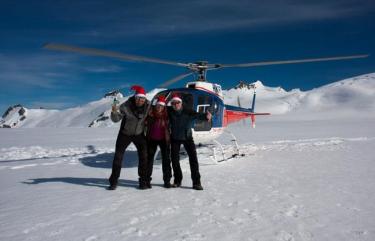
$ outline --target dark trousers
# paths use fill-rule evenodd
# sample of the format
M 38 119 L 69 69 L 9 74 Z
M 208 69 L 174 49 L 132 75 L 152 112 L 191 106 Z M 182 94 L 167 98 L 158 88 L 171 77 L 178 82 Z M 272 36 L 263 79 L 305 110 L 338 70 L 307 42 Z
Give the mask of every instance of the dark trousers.
M 139 180 L 140 184 L 144 184 L 146 180 L 147 170 L 147 144 L 146 139 L 143 135 L 129 136 L 123 134 L 119 132 L 116 143 L 115 155 L 113 160 L 112 169 L 112 173 L 109 179 L 110 185 L 117 185 L 121 170 L 124 153 L 126 149 L 130 143 L 134 143 L 136 147 L 138 154 L 139 163 L 138 164 L 138 170 Z
M 172 166 L 174 174 L 174 182 L 177 183 L 181 183 L 183 177 L 181 168 L 179 163 L 180 159 L 179 153 L 181 144 L 183 144 L 186 151 L 188 155 L 189 159 L 190 168 L 193 185 L 198 184 L 200 184 L 200 179 L 199 166 L 197 158 L 197 154 L 195 144 L 193 140 L 180 141 L 178 140 L 172 140 L 171 143 L 171 154 Z
M 170 148 L 168 143 L 164 140 L 159 141 L 153 140 L 148 140 L 147 146 L 148 152 L 148 156 L 147 171 L 146 181 L 150 182 L 151 180 L 153 169 L 154 157 L 158 146 L 159 146 L 161 154 L 162 160 L 162 165 L 163 177 L 164 183 L 169 183 L 171 178 L 171 167 L 170 152 Z

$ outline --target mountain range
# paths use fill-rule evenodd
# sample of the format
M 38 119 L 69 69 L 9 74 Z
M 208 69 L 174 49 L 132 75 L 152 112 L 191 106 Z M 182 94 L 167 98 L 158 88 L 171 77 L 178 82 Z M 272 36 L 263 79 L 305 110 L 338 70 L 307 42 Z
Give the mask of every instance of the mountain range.
M 257 93 L 256 107 L 256 111 L 261 112 L 269 112 L 273 115 L 295 114 L 306 115 L 307 113 L 316 115 L 335 116 L 339 115 L 343 113 L 372 115 L 375 114 L 375 73 L 371 73 L 342 80 L 307 91 L 302 91 L 299 89 L 294 89 L 287 91 L 280 87 L 270 87 L 266 86 L 260 81 L 249 83 L 242 81 L 234 87 L 228 90 L 223 90 L 224 100 L 225 104 L 247 107 L 251 106 L 253 91 L 250 85 L 255 85 Z M 0 120 L 0 128 L 37 127 L 110 127 L 118 124 L 113 123 L 109 118 L 114 97 L 122 103 L 130 96 L 123 96 L 119 91 L 112 91 L 99 100 L 88 103 L 82 106 L 60 110 L 42 109 L 30 109 L 19 104 L 9 107 L 2 116 Z M 155 89 L 147 93 L 147 98 L 150 99 L 162 89 Z

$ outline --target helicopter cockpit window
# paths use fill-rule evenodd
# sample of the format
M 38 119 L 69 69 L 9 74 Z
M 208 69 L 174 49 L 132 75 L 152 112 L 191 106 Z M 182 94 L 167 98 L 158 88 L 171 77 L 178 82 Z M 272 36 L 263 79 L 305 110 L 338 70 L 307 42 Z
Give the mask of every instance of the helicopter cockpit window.
M 196 111 L 199 113 L 205 113 L 208 111 L 213 112 L 212 109 L 213 105 L 212 98 L 211 96 L 204 95 L 200 95 L 199 97 L 198 95 L 198 100 L 197 107 Z M 194 130 L 197 131 L 209 131 L 212 127 L 212 123 L 211 121 L 203 120 L 197 120 L 195 121 Z
M 193 108 L 193 98 L 192 94 L 188 93 L 181 93 L 181 95 L 183 102 L 183 108 L 189 109 L 192 110 Z
M 189 83 L 188 88 L 195 89 L 196 88 L 196 84 L 190 84 Z

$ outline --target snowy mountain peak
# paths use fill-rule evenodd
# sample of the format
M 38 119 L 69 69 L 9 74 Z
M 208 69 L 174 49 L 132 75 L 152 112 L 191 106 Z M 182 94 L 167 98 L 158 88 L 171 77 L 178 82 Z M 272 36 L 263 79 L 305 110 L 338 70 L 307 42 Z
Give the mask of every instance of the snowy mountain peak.
M 259 80 L 256 81 L 252 83 L 256 88 L 260 88 L 264 87 L 263 83 Z
M 280 87 L 272 87 L 264 86 L 262 82 L 258 80 L 252 83 L 241 82 L 234 88 L 227 90 L 223 90 L 224 102 L 227 104 L 237 106 L 240 101 L 242 107 L 250 107 L 252 103 L 253 93 L 252 85 L 257 86 L 256 109 L 257 112 L 269 112 L 274 115 L 294 112 L 312 113 L 317 116 L 319 113 L 323 114 L 334 115 L 339 112 L 352 114 L 360 111 L 362 115 L 375 113 L 375 73 L 346 79 L 339 81 L 308 91 L 302 91 L 298 89 L 287 91 Z M 4 114 L 0 120 L 0 128 L 29 127 L 109 127 L 118 125 L 120 123 L 115 124 L 110 119 L 111 106 L 113 102 L 112 96 L 116 96 L 120 103 L 122 103 L 127 100 L 129 96 L 124 97 L 120 92 L 113 91 L 106 94 L 105 97 L 78 107 L 61 110 L 27 109 L 20 105 L 11 106 Z M 147 97 L 150 101 L 155 94 L 164 89 L 154 89 L 147 93 Z
M 10 128 L 14 127 L 18 125 L 26 119 L 27 113 L 27 109 L 22 106 L 23 105 L 18 104 L 8 108 L 2 116 L 2 118 L 0 121 L 0 128 Z
M 105 98 L 109 98 L 116 97 L 118 99 L 120 99 L 124 97 L 122 93 L 118 90 L 114 90 L 114 91 L 109 92 L 104 95 Z
M 264 87 L 263 83 L 259 80 L 256 81 L 252 83 L 248 83 L 245 81 L 241 80 L 234 88 L 235 89 L 253 89 L 254 87 L 259 88 L 260 88 Z

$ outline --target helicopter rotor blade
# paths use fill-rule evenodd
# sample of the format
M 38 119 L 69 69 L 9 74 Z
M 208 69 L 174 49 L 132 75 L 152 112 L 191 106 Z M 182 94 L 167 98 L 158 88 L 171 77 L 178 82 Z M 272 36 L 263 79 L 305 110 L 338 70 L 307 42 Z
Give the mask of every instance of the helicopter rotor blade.
M 273 65 L 288 64 L 303 63 L 314 62 L 329 61 L 344 60 L 351 59 L 366 58 L 370 55 L 366 54 L 361 55 L 341 56 L 318 58 L 305 59 L 291 60 L 275 61 L 255 62 L 250 63 L 232 64 L 216 64 L 211 67 L 219 68 L 238 67 L 251 67 L 260 66 Z
M 188 72 L 177 76 L 172 79 L 169 80 L 158 86 L 161 88 L 165 88 L 169 86 L 174 83 L 179 82 L 177 81 L 181 80 L 186 77 L 194 73 L 195 72 Z
M 147 62 L 163 64 L 170 65 L 185 67 L 188 67 L 188 64 L 153 58 L 135 55 L 126 54 L 112 51 L 103 50 L 92 48 L 84 48 L 76 46 L 61 44 L 51 43 L 47 43 L 42 47 L 49 50 L 53 50 L 69 52 L 81 53 L 81 54 L 97 56 L 116 58 L 122 60 L 126 61 Z

